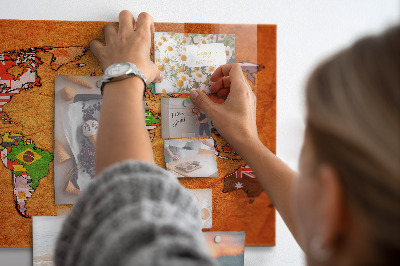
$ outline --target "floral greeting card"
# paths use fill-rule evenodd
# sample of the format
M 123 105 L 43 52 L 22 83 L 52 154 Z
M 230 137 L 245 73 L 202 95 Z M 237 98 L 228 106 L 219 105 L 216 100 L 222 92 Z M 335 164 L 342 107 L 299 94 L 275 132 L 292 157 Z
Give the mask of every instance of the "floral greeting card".
M 235 62 L 235 35 L 229 34 L 204 34 L 176 33 L 156 32 L 154 35 L 154 53 L 155 63 L 165 76 L 164 81 L 155 85 L 155 89 L 156 93 L 188 93 L 192 90 L 197 89 L 209 94 L 210 77 L 217 67 L 224 64 Z

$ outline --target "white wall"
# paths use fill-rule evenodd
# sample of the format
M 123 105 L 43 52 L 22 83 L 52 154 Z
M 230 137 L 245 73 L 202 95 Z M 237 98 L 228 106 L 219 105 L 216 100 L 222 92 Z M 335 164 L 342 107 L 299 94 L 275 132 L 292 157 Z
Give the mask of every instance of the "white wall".
M 316 1 L 306 0 L 290 1 L 286 0 L 272 1 L 258 0 L 224 1 L 212 0 L 194 1 L 104 0 L 71 0 L 67 1 L 29 0 L 2 0 L 2 10 L 0 19 L 83 20 L 117 21 L 117 14 L 123 9 L 130 9 L 136 17 L 142 10 L 152 14 L 156 22 L 243 23 L 278 24 L 277 53 L 277 155 L 297 171 L 297 164 L 303 136 L 304 122 L 303 86 L 307 75 L 319 60 L 333 52 L 349 44 L 364 34 L 375 33 L 392 24 L 400 22 L 400 2 L 396 0 L 354 0 Z M 277 220 L 277 246 L 273 247 L 246 248 L 245 265 L 253 266 L 264 265 L 305 265 L 302 253 L 278 215 Z M 0 265 L 31 265 L 31 248 L 1 248 L 0 253 Z

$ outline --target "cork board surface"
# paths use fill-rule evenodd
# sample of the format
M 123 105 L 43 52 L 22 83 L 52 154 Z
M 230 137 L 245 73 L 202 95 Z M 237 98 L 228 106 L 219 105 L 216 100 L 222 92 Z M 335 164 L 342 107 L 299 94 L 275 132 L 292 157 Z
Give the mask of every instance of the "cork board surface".
M 32 246 L 32 216 L 50 216 L 57 215 L 57 209 L 71 207 L 54 204 L 54 177 L 52 156 L 54 147 L 54 81 L 56 75 L 102 75 L 100 64 L 88 48 L 92 39 L 103 40 L 103 27 L 107 22 L 33 21 L 11 20 L 0 20 L 2 40 L 0 44 L 0 126 L 2 157 L 0 168 L 0 247 L 21 247 Z M 212 136 L 216 143 L 217 159 L 219 177 L 189 179 L 185 178 L 180 179 L 181 184 L 190 189 L 213 188 L 213 228 L 204 231 L 246 231 L 246 245 L 275 245 L 275 210 L 267 196 L 243 161 L 217 132 L 213 131 Z M 276 25 L 233 25 L 156 23 L 156 32 L 172 32 L 214 34 L 235 34 L 235 53 L 236 61 L 250 63 L 243 65 L 243 69 L 257 96 L 257 122 L 259 135 L 262 141 L 271 151 L 275 152 L 276 138 Z M 40 155 L 33 162 L 41 162 L 41 176 L 37 175 L 38 185 L 34 188 L 25 186 L 15 179 L 26 180 L 33 171 L 26 162 L 20 160 L 12 161 L 8 160 L 7 152 L 17 145 L 22 148 L 22 152 L 33 151 Z M 162 95 L 152 93 L 153 89 L 150 85 L 146 94 L 146 107 L 157 117 L 160 113 L 160 97 L 189 97 L 184 94 Z M 160 125 L 150 131 L 156 163 L 165 168 Z M 237 185 L 238 181 L 242 183 L 242 187 Z M 43 162 L 43 156 L 48 160 Z

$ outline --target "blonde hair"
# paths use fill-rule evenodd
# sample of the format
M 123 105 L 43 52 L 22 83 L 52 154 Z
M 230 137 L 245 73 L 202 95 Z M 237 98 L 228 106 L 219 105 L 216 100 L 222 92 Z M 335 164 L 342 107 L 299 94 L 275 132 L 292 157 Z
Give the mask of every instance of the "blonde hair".
M 337 54 L 321 64 L 310 77 L 306 89 L 307 113 L 307 133 L 310 137 L 318 161 L 331 164 L 337 172 L 347 201 L 357 206 L 368 226 L 374 250 L 378 253 L 378 260 L 384 265 L 398 264 L 400 260 L 400 26 L 395 26 L 379 36 L 367 37 L 357 42 L 349 48 Z

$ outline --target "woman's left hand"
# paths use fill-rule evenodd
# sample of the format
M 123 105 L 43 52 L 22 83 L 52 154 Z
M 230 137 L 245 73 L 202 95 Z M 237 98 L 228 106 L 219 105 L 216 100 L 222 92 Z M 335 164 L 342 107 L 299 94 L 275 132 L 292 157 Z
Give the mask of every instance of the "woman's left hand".
M 148 82 L 160 82 L 163 78 L 162 74 L 150 59 L 151 38 L 151 34 L 154 33 L 154 20 L 152 16 L 147 13 L 143 12 L 139 14 L 137 21 L 136 22 L 130 11 L 125 10 L 120 12 L 119 17 L 119 29 L 110 23 L 106 25 L 104 29 L 105 45 L 97 40 L 93 40 L 90 44 L 90 48 L 93 53 L 99 60 L 102 66 L 103 71 L 113 64 L 123 62 L 130 62 L 135 64 L 144 74 Z

